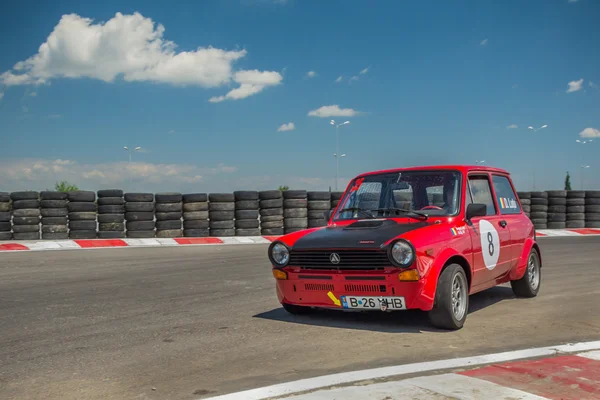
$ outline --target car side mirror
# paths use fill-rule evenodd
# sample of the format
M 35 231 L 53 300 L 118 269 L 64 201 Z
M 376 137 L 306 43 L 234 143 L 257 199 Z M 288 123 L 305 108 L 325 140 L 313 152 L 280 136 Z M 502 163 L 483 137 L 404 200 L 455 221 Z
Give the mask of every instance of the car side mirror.
M 470 220 L 474 217 L 482 217 L 487 215 L 487 207 L 485 204 L 477 203 L 473 203 L 468 205 L 466 212 L 466 220 Z

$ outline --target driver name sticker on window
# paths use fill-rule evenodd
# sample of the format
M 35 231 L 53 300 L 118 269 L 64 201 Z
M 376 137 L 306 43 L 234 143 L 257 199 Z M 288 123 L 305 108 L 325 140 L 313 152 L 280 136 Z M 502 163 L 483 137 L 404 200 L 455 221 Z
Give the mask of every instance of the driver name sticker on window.
M 517 203 L 514 199 L 506 198 L 500 198 L 499 201 L 500 205 L 502 209 L 510 208 L 511 209 L 515 209 L 518 207 Z
M 499 234 L 493 225 L 488 220 L 480 220 L 479 224 L 480 238 L 482 249 L 482 254 L 485 265 L 488 270 L 493 270 L 496 266 L 499 259 L 500 251 L 500 245 Z

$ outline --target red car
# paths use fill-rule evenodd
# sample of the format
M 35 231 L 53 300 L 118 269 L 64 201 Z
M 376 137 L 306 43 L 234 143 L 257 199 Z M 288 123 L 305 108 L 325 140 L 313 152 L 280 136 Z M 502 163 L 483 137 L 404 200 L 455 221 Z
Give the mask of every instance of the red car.
M 542 261 L 533 224 L 523 212 L 509 173 L 502 169 L 479 166 L 427 166 L 363 173 L 351 181 L 337 207 L 327 213 L 328 223 L 325 227 L 307 229 L 282 236 L 268 246 L 268 255 L 276 282 L 277 296 L 284 309 L 293 314 L 304 313 L 314 308 L 329 308 L 351 311 L 377 310 L 390 311 L 413 309 L 427 311 L 432 325 L 445 329 L 459 329 L 464 325 L 468 311 L 470 295 L 509 281 L 517 297 L 535 297 L 539 291 Z

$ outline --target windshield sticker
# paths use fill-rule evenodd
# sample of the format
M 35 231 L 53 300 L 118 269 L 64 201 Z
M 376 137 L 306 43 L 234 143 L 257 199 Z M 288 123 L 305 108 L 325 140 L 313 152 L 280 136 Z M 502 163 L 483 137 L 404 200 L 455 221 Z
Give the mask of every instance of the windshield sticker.
M 466 227 L 462 226 L 464 227 L 455 227 L 450 229 L 452 236 L 459 236 L 465 234 L 466 230 Z
M 356 181 L 351 190 L 352 191 L 357 191 L 360 187 L 364 181 L 364 178 L 361 178 Z
M 506 208 L 515 209 L 518 207 L 517 203 L 514 199 L 508 198 L 500 198 L 499 200 L 501 208 L 505 209 Z

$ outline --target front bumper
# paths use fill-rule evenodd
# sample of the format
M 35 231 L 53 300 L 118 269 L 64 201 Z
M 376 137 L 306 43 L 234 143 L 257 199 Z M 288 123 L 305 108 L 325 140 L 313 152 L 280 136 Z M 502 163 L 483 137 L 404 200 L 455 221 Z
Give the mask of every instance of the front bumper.
M 276 280 L 276 289 L 279 302 L 288 304 L 323 308 L 344 309 L 343 305 L 335 303 L 343 296 L 353 296 L 404 297 L 405 309 L 417 309 L 426 310 L 431 309 L 430 301 L 423 295 L 425 280 L 411 281 L 400 281 L 398 275 L 403 270 L 396 268 L 380 271 L 298 271 L 292 267 L 283 269 L 287 274 L 287 280 Z

